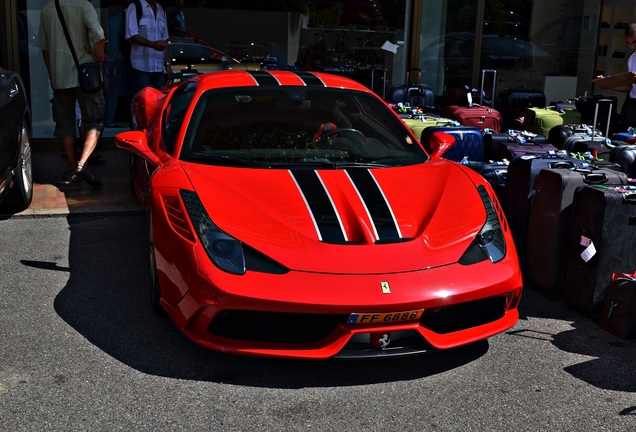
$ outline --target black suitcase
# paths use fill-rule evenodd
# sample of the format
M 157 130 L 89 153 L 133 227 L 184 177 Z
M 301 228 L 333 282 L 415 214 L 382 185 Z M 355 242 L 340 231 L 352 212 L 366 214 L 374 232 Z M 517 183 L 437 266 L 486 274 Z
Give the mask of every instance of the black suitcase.
M 404 85 L 394 85 L 389 88 L 385 99 L 387 103 L 407 105 L 414 108 L 421 108 L 427 112 L 436 112 L 435 99 L 432 89 L 423 84 L 416 87 L 408 87 Z
M 614 133 L 621 130 L 620 116 L 617 111 L 618 103 L 617 97 L 611 96 L 596 95 L 588 98 L 580 98 L 575 101 L 576 108 L 581 114 L 581 122 L 607 132 L 605 136 L 610 137 L 610 133 Z M 604 101 L 607 103 L 603 103 L 599 109 L 599 101 Z
M 498 162 L 478 162 L 470 161 L 464 165 L 466 165 L 480 174 L 490 183 L 502 206 L 503 206 L 504 192 L 508 167 L 508 164 L 500 161 Z
M 626 173 L 629 177 L 636 178 L 636 145 L 617 145 L 610 150 L 609 159 L 612 162 L 618 165 L 622 171 Z
M 596 315 L 600 309 L 604 291 L 612 277 L 612 273 L 633 273 L 636 268 L 636 252 L 633 239 L 636 235 L 636 186 L 623 186 L 601 187 L 585 186 L 576 193 L 574 204 L 575 212 L 572 224 L 572 230 L 565 264 L 564 297 L 567 304 L 574 309 Z
M 575 192 L 579 187 L 592 184 L 609 185 L 625 185 L 628 181 L 626 174 L 612 169 L 591 167 L 573 169 L 555 168 L 542 170 L 535 179 L 535 193 L 530 206 L 527 231 L 527 271 L 526 276 L 550 297 L 557 297 L 564 278 L 565 258 L 568 244 L 571 234 Z
M 394 104 L 402 104 L 420 108 L 427 112 L 437 112 L 438 110 L 436 106 L 434 93 L 431 87 L 425 84 L 421 83 L 421 70 L 417 68 L 412 68 L 407 72 L 405 84 L 391 86 L 387 91 L 385 101 Z
M 572 168 L 576 167 L 589 166 L 585 161 L 572 157 L 562 152 L 550 152 L 544 155 L 538 154 L 524 155 L 518 156 L 511 160 L 508 166 L 507 176 L 504 191 L 504 211 L 508 220 L 515 242 L 521 265 L 525 265 L 527 226 L 529 209 L 534 191 L 535 178 L 542 169 L 559 167 Z
M 558 150 L 553 146 L 547 144 L 547 140 L 545 136 L 524 131 L 514 130 L 509 130 L 505 132 L 493 132 L 488 130 L 484 132 L 484 160 L 500 161 L 505 159 L 510 160 L 515 156 L 519 154 L 524 154 L 528 152 L 535 153 L 546 153 L 550 150 Z M 524 148 L 528 151 L 521 151 L 523 152 L 514 151 L 514 149 L 520 150 Z
M 549 132 L 547 137 L 547 141 L 559 149 L 563 149 L 564 143 L 567 138 L 573 135 L 574 131 L 571 125 L 558 125 L 551 128 Z
M 525 109 L 529 107 L 535 107 L 542 108 L 546 106 L 546 99 L 545 95 L 541 90 L 524 88 L 511 88 L 503 91 L 499 94 L 495 105 L 502 115 L 502 120 L 504 124 L 504 128 L 509 128 L 513 120 L 524 116 Z
M 563 144 L 563 149 L 570 153 L 575 153 L 581 155 L 589 155 L 588 158 L 601 162 L 609 163 L 609 157 L 612 146 L 611 141 L 608 137 L 610 136 L 610 131 L 609 126 L 612 114 L 612 107 L 615 102 L 611 99 L 595 99 L 595 107 L 592 126 L 586 131 L 582 133 L 575 132 L 571 136 L 566 138 Z M 603 134 L 599 134 L 595 126 L 605 109 L 607 113 L 606 126 Z
M 597 323 L 603 329 L 621 338 L 628 339 L 636 337 L 636 281 L 632 275 L 624 275 L 612 279 L 604 293 L 603 298 L 603 308 L 598 317 Z

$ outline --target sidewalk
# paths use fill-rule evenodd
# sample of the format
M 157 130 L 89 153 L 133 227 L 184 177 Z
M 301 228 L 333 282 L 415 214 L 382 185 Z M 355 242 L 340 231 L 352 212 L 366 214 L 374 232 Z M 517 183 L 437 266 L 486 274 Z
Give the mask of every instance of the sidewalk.
M 63 215 L 78 213 L 84 214 L 93 213 L 142 212 L 143 208 L 131 194 L 129 184 L 129 163 L 130 153 L 115 146 L 113 139 L 102 139 L 99 144 L 94 154 L 99 155 L 105 159 L 101 165 L 93 164 L 88 166 L 89 170 L 103 181 L 102 189 L 93 189 L 86 182 L 68 183 L 62 180 L 63 173 L 69 170 L 60 141 L 38 141 L 32 142 L 33 177 L 34 185 L 33 202 L 28 209 L 13 216 L 16 217 L 33 217 Z

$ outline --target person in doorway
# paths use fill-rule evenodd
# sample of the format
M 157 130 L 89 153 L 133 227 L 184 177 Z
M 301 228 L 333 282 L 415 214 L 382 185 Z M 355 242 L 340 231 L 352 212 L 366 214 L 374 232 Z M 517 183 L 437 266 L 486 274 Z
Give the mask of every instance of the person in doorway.
M 140 0 L 131 2 L 126 11 L 125 38 L 131 42 L 130 58 L 132 70 L 133 86 L 131 93 L 133 97 L 141 89 L 148 86 L 160 88 L 165 84 L 164 70 L 168 77 L 172 75 L 168 52 L 168 34 L 167 17 L 161 5 L 155 0 Z M 141 19 L 137 19 L 137 6 L 141 6 L 142 10 Z
M 170 35 L 179 36 L 184 36 L 189 34 L 188 30 L 185 23 L 185 16 L 183 11 L 184 1 L 182 0 L 176 0 L 175 4 L 175 8 L 168 14 L 168 27 Z
M 41 49 L 53 91 L 53 117 L 55 124 L 54 136 L 61 139 L 70 169 L 63 177 L 68 181 L 76 181 L 83 180 L 93 187 L 102 187 L 102 181 L 87 170 L 86 166 L 104 128 L 104 116 L 105 100 L 102 90 L 92 93 L 83 92 L 80 87 L 77 67 L 74 61 L 58 15 L 55 2 L 59 2 L 79 63 L 94 62 L 103 62 L 105 58 L 105 37 L 95 9 L 88 0 L 52 0 L 43 7 L 40 19 L 40 25 L 37 37 L 37 46 Z M 79 107 L 84 131 L 83 145 L 78 161 L 75 152 L 76 130 L 77 126 L 76 103 Z

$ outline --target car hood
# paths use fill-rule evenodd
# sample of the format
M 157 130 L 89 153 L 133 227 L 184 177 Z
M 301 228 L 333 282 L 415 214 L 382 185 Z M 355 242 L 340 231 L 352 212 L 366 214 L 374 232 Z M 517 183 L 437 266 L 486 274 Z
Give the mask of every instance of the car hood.
M 211 219 L 222 230 L 292 270 L 350 274 L 352 267 L 358 273 L 370 274 L 400 272 L 440 266 L 457 262 L 486 221 L 486 212 L 474 184 L 458 164 L 441 159 L 406 167 L 368 169 L 362 168 L 319 170 L 253 169 L 211 166 L 182 162 L 182 167 Z

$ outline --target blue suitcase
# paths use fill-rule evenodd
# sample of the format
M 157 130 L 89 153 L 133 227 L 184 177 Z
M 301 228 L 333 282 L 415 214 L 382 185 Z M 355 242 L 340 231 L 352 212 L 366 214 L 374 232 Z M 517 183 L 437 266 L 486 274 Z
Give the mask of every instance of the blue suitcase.
M 470 161 L 480 162 L 484 162 L 484 143 L 483 134 L 480 129 L 474 126 L 432 126 L 426 128 L 422 131 L 421 140 L 422 145 L 430 152 L 429 142 L 432 135 L 436 132 L 442 132 L 447 133 L 455 137 L 455 144 L 441 156 L 444 158 L 455 161 L 460 162 L 466 158 Z

